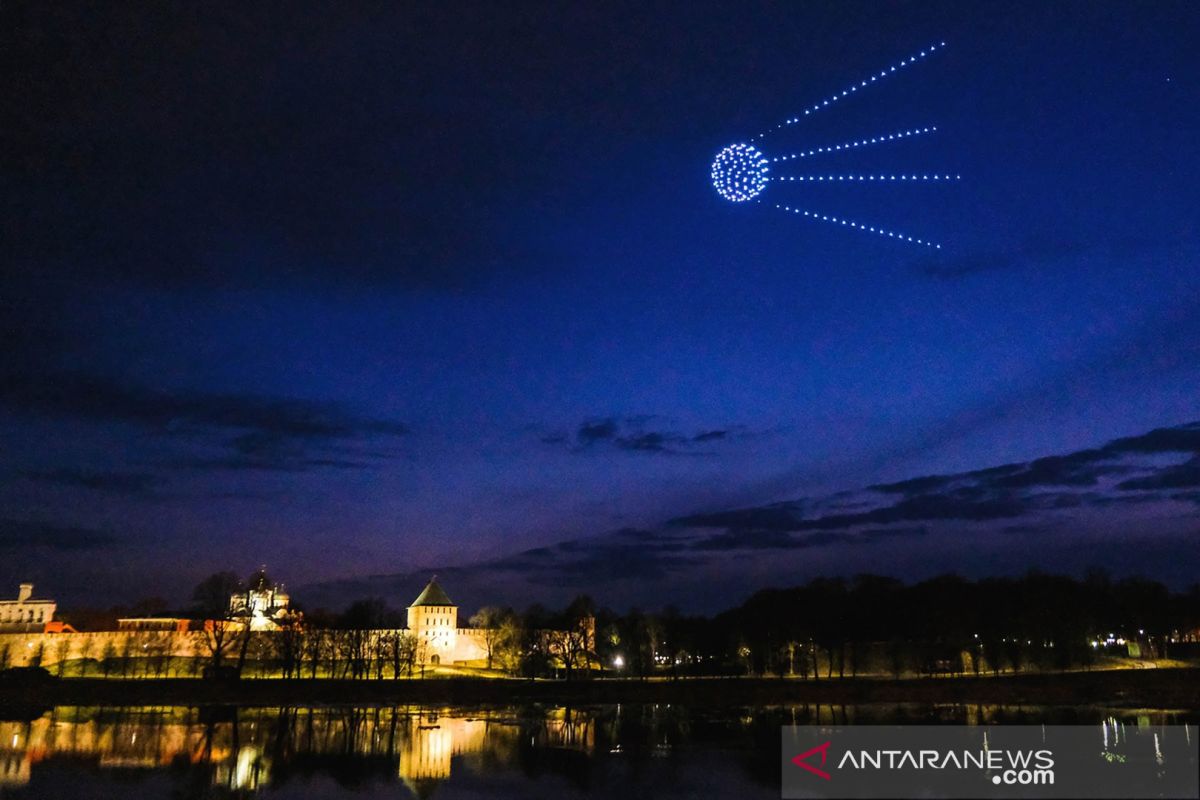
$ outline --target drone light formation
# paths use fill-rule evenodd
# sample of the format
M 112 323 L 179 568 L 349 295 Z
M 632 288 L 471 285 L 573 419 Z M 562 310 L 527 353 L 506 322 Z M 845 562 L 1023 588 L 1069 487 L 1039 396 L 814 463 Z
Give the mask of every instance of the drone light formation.
M 779 182 L 831 182 L 854 181 L 862 182 L 875 181 L 953 181 L 961 179 L 961 175 L 937 174 L 917 174 L 861 175 L 847 174 L 849 175 L 819 175 L 797 176 L 779 176 L 768 179 Z
M 789 119 L 775 126 L 775 130 L 800 122 L 803 117 L 815 113 L 844 98 L 854 94 L 861 88 L 865 88 L 905 67 L 923 59 L 938 49 L 946 46 L 945 41 L 934 44 L 906 59 L 883 70 L 877 75 L 872 75 L 838 93 L 835 92 L 832 96 L 811 106 L 803 111 L 802 115 Z M 754 138 L 761 139 L 772 131 L 765 131 Z
M 722 198 L 737 204 L 752 200 L 761 204 L 760 194 L 772 183 L 914 183 L 959 181 L 962 175 L 938 172 L 870 174 L 848 172 L 844 173 L 796 175 L 770 175 L 770 164 L 832 154 L 938 132 L 934 125 L 900 130 L 893 133 L 861 138 L 828 146 L 812 147 L 773 157 L 766 156 L 755 143 L 777 130 L 785 129 L 800 122 L 807 116 L 828 107 L 925 58 L 946 45 L 941 41 L 816 103 L 797 115 L 754 137 L 748 142 L 739 142 L 723 148 L 716 156 L 711 167 L 712 186 Z M 882 227 L 775 203 L 774 208 L 812 219 L 844 226 L 917 245 L 940 249 L 942 245 Z
M 712 164 L 712 179 L 714 187 L 721 196 L 733 202 L 742 202 L 752 199 L 761 192 L 768 182 L 768 162 L 764 155 L 752 145 L 743 143 L 735 143 L 721 150 Z
M 813 219 L 851 227 L 866 232 L 936 249 L 941 249 L 941 245 L 915 237 L 895 231 L 868 225 L 830 215 L 826 215 L 797 208 L 776 204 L 775 208 L 783 211 L 792 213 Z
M 816 148 L 810 150 L 772 158 L 771 162 L 779 162 L 797 159 L 873 145 L 930 133 L 938 131 L 936 125 L 912 130 L 902 131 L 887 135 L 883 135 L 836 145 Z

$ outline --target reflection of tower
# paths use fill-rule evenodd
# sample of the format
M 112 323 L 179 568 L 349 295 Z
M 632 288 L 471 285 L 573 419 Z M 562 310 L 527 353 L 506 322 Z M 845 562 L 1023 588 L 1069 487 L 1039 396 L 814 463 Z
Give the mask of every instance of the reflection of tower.
M 451 761 L 453 750 L 453 735 L 448 725 L 440 724 L 435 716 L 420 719 L 418 725 L 402 748 L 400 762 L 400 773 L 402 777 L 411 780 L 431 778 L 444 779 L 450 777 Z
M 31 761 L 28 753 L 18 748 L 20 736 L 15 735 L 8 735 L 9 740 L 18 743 L 12 747 L 0 747 L 0 789 L 18 787 L 29 783 L 31 771 Z M 0 728 L 0 736 L 6 736 L 5 732 Z
M 0 789 L 20 787 L 29 783 L 31 775 L 31 766 L 39 754 L 44 754 L 46 750 L 45 739 L 49 721 L 44 717 L 30 722 L 12 720 L 0 722 Z
M 452 663 L 456 645 L 457 627 L 457 608 L 436 581 L 435 575 L 407 610 L 407 625 L 416 641 L 419 657 L 423 663 L 433 664 Z
M 413 726 L 400 747 L 399 775 L 419 797 L 428 797 L 439 781 L 450 778 L 452 757 L 481 751 L 487 738 L 487 720 L 440 717 L 434 712 L 420 715 L 413 719 Z

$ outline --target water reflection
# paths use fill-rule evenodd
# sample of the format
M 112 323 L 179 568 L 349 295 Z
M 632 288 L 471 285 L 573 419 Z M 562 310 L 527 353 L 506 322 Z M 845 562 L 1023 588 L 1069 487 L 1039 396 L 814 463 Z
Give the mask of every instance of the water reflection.
M 644 791 L 659 783 L 662 796 L 687 796 L 692 763 L 702 768 L 709 786 L 743 796 L 778 796 L 778 730 L 784 724 L 1009 723 L 1092 723 L 1103 726 L 1105 736 L 1120 736 L 1121 726 L 1193 721 L 1173 712 L 951 704 L 947 705 L 805 705 L 751 709 L 689 709 L 667 705 L 509 708 L 395 707 L 234 708 L 230 707 L 68 707 L 12 713 L 0 725 L 0 796 L 102 796 L 105 782 L 145 781 L 135 794 L 141 797 L 207 797 L 268 795 L 287 787 L 305 786 L 321 797 L 337 797 L 402 783 L 414 797 L 430 797 L 448 782 L 472 783 L 489 794 L 516 797 L 571 794 L 626 797 L 635 784 Z

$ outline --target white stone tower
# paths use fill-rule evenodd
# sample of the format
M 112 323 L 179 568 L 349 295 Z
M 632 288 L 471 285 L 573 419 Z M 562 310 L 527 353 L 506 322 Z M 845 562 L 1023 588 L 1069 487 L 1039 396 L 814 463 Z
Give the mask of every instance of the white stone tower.
M 438 584 L 435 575 L 407 610 L 407 627 L 418 642 L 419 657 L 425 664 L 452 664 L 457 641 L 457 607 Z

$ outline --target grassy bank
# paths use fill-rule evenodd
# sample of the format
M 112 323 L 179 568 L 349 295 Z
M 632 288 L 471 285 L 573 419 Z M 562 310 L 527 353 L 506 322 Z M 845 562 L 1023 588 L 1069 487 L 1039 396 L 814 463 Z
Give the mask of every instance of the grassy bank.
M 881 702 L 1062 705 L 1093 704 L 1120 707 L 1200 709 L 1200 669 L 1188 668 L 949 678 L 901 679 L 850 679 L 813 681 L 747 678 L 663 680 L 608 679 L 572 682 L 505 679 L 435 678 L 422 680 L 378 681 L 249 679 L 226 684 L 189 679 L 61 679 L 34 686 L 0 682 L 0 706 L 53 705 L 186 705 L 231 704 L 254 706 L 333 704 L 447 703 L 452 704 L 546 702 L 574 703 L 659 702 L 702 706 L 807 703 L 857 704 Z

